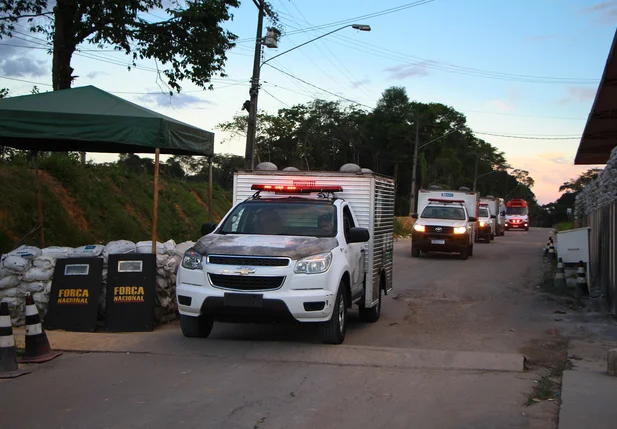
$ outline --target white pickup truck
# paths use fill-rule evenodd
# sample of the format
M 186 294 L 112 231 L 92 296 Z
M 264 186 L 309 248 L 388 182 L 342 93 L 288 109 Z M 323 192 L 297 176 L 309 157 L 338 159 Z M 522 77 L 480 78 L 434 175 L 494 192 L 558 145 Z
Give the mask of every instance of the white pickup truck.
M 331 172 L 266 171 L 238 172 L 234 178 L 234 206 L 217 225 L 204 225 L 202 238 L 185 253 L 177 277 L 177 297 L 183 335 L 190 337 L 208 337 L 214 321 L 233 322 L 267 322 L 276 321 L 313 322 L 319 325 L 323 343 L 342 344 L 346 334 L 348 309 L 357 304 L 361 320 L 375 323 L 380 317 L 382 298 L 392 287 L 394 204 L 395 185 L 393 180 L 359 168 L 353 173 Z

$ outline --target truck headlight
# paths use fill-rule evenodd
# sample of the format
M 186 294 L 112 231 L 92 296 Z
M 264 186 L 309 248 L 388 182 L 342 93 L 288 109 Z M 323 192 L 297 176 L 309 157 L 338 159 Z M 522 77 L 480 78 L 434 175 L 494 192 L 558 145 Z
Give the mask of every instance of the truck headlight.
M 188 269 L 195 270 L 199 270 L 203 269 L 203 256 L 195 250 L 191 248 L 186 251 L 182 259 L 182 267 Z
M 455 235 L 456 234 L 463 234 L 467 232 L 467 228 L 465 227 L 455 227 L 453 231 Z
M 332 260 L 332 256 L 331 251 L 327 253 L 319 254 L 297 261 L 294 271 L 296 273 L 314 274 L 326 272 L 329 268 L 331 264 Z
M 424 225 L 414 224 L 413 228 L 414 228 L 415 231 L 421 232 L 425 232 L 425 227 Z

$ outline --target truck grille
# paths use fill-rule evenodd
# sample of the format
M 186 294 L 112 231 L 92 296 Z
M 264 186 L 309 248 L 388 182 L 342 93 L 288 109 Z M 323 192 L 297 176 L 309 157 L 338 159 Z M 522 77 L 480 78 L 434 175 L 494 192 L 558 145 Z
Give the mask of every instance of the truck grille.
M 257 266 L 280 267 L 285 267 L 290 265 L 290 258 L 269 258 L 265 257 L 261 258 L 254 257 L 234 256 L 216 256 L 208 256 L 208 263 L 212 264 L 229 265 Z
M 239 290 L 271 290 L 280 288 L 285 280 L 285 276 L 247 276 L 231 275 L 209 274 L 210 282 L 216 287 Z
M 453 227 L 443 226 L 426 226 L 426 232 L 431 233 L 433 233 L 438 232 L 436 233 L 452 234 L 453 232 Z M 441 230 L 437 232 L 436 228 L 441 228 Z

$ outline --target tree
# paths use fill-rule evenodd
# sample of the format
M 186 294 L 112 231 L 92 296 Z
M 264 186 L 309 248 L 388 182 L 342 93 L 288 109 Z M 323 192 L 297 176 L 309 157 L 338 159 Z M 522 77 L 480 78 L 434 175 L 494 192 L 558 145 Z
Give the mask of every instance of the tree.
M 600 174 L 604 170 L 597 168 L 592 168 L 581 174 L 578 178 L 565 182 L 560 186 L 559 191 L 562 192 L 570 192 L 577 193 L 583 190 L 583 188 L 596 179 Z
M 0 99 L 5 98 L 9 95 L 9 90 L 6 88 L 0 88 Z
M 227 50 L 234 46 L 235 35 L 223 29 L 220 24 L 234 18 L 229 9 L 239 7 L 239 0 L 217 0 L 189 1 L 171 0 L 165 3 L 170 5 L 164 9 L 168 17 L 160 22 L 149 22 L 142 15 L 156 9 L 163 9 L 163 0 L 2 0 L 0 4 L 0 37 L 12 37 L 17 23 L 22 20 L 27 20 L 31 31 L 45 34 L 51 42 L 53 55 L 52 78 L 54 90 L 70 88 L 74 78 L 71 60 L 79 45 L 86 43 L 99 47 L 110 46 L 131 56 L 133 67 L 138 59 L 153 59 L 164 66 L 162 72 L 172 90 L 181 92 L 180 81 L 189 80 L 199 87 L 213 87 L 210 83 L 212 77 L 217 74 L 223 77 Z

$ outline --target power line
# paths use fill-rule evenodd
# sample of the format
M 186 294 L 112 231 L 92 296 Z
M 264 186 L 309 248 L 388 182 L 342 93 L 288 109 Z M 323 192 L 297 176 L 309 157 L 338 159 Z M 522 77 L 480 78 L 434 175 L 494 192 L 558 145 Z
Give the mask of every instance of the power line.
M 520 139 L 537 140 L 577 140 L 581 139 L 581 136 L 546 136 L 542 137 L 538 136 L 510 135 L 506 134 L 492 133 L 473 131 L 474 134 L 485 135 L 500 137 Z
M 32 84 L 35 85 L 45 86 L 52 87 L 52 85 L 44 83 L 31 81 L 22 79 L 5 76 L 0 75 L 1 80 L 2 79 L 5 79 L 15 81 Z
M 267 89 L 262 88 L 263 91 L 268 95 L 288 108 L 290 108 L 292 107 L 288 104 L 284 102 L 266 90 Z
M 282 70 L 274 66 L 269 63 L 267 63 L 268 66 L 275 69 L 284 74 L 292 78 L 312 87 L 341 99 L 352 103 L 366 107 L 372 110 L 373 107 L 360 103 L 356 101 L 327 90 L 320 87 L 304 80 Z

